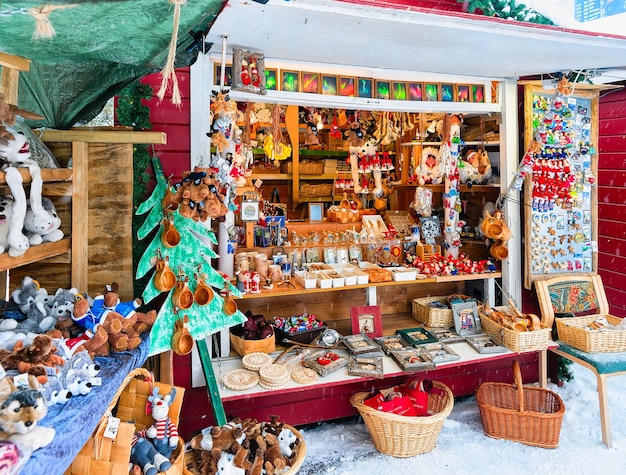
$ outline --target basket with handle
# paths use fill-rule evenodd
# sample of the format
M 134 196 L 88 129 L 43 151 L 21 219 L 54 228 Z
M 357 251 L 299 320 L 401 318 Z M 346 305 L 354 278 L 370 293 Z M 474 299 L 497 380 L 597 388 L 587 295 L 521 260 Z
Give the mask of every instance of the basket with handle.
M 149 427 L 154 423 L 151 414 L 146 414 L 146 404 L 151 392 L 152 387 L 158 387 L 161 394 L 168 394 L 172 386 L 155 381 L 152 375 L 146 368 L 136 368 L 129 372 L 112 399 L 97 428 L 66 471 L 65 475 L 91 474 L 100 475 L 127 475 L 129 465 L 132 436 L 135 432 Z M 184 462 L 184 440 L 179 436 L 178 445 L 171 457 L 172 467 L 162 473 L 168 475 L 182 475 Z M 178 425 L 181 408 L 185 389 L 181 387 L 176 387 L 176 396 L 170 407 L 169 416 L 173 423 Z M 103 436 L 108 421 L 108 414 L 112 414 L 121 419 L 117 437 L 113 440 Z
M 381 411 L 364 404 L 364 400 L 372 395 L 368 392 L 362 392 L 356 393 L 351 396 L 350 402 L 359 412 L 369 432 L 375 447 L 379 452 L 396 457 L 410 457 L 430 451 L 435 447 L 444 421 L 452 411 L 454 404 L 454 396 L 451 390 L 442 383 L 434 381 L 432 389 L 428 397 L 428 412 L 432 415 L 417 417 L 407 416 Z M 380 391 L 385 395 L 391 392 L 393 388 Z
M 454 326 L 454 321 L 452 309 L 448 305 L 448 296 L 433 296 L 413 299 L 412 304 L 412 317 L 429 327 L 439 327 L 448 328 Z M 441 304 L 438 306 L 433 306 L 433 304 Z M 439 308 L 444 306 L 446 308 Z
M 476 393 L 476 400 L 478 404 L 485 434 L 490 437 L 510 440 L 533 446 L 548 448 L 558 448 L 562 420 L 565 410 L 565 405 L 559 395 L 543 388 L 523 387 L 520 367 L 518 361 L 514 359 L 513 364 L 514 384 L 487 382 L 481 384 Z

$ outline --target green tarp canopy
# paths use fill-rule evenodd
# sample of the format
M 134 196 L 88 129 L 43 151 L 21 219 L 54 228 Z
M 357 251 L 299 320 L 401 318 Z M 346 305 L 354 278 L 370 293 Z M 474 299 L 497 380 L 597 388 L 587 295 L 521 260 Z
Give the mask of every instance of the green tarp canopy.
M 46 116 L 44 121 L 31 121 L 32 126 L 65 129 L 90 120 L 97 115 L 107 101 L 126 86 L 147 74 L 162 70 L 166 62 L 172 36 L 175 11 L 175 0 L 144 0 L 0 1 L 0 51 L 32 60 L 30 71 L 20 73 L 18 107 Z M 175 67 L 189 66 L 194 62 L 202 45 L 202 33 L 206 32 L 225 1 L 219 0 L 179 0 L 180 10 Z M 37 25 L 54 28 L 54 36 L 46 38 L 35 38 Z

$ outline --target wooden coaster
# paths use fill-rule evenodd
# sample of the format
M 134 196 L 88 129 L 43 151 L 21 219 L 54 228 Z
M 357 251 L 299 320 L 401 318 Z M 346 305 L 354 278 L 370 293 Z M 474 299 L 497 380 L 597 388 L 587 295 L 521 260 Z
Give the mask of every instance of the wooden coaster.
M 241 391 L 252 388 L 259 383 L 259 376 L 256 372 L 245 369 L 237 369 L 225 374 L 223 382 L 225 387 L 232 390 Z
M 300 368 L 293 372 L 291 376 L 293 380 L 297 383 L 302 384 L 309 384 L 317 380 L 318 376 L 317 372 L 310 368 Z
M 272 363 L 273 360 L 271 356 L 265 353 L 261 352 L 254 352 L 243 356 L 242 360 L 242 364 L 244 368 L 252 371 L 258 371 L 261 367 Z

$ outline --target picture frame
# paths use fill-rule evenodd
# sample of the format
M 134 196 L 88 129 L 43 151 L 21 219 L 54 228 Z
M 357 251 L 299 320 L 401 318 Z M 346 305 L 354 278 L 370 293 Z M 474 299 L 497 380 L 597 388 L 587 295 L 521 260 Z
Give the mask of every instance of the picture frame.
M 403 82 L 392 82 L 392 96 L 393 100 L 400 100 L 404 101 L 408 99 L 407 83 Z
M 423 83 L 408 83 L 407 85 L 408 99 L 411 101 L 422 101 L 424 92 L 423 91 Z
M 424 100 L 427 101 L 438 101 L 439 99 L 439 89 L 438 84 L 434 83 L 425 83 L 424 86 Z
M 260 214 L 260 205 L 259 201 L 242 201 L 241 205 L 240 216 L 242 222 L 255 222 L 259 220 Z
M 308 203 L 308 223 L 322 223 L 324 218 L 324 203 Z
M 265 58 L 263 53 L 248 49 L 233 46 L 232 89 L 252 93 L 264 95 L 266 91 L 265 86 L 265 80 L 266 82 L 264 63 Z
M 450 102 L 454 101 L 455 97 L 454 90 L 454 85 L 452 84 L 441 84 L 440 87 L 440 93 L 441 99 L 439 99 L 443 102 Z
M 300 71 L 281 70 L 281 80 L 280 84 L 281 86 L 280 90 L 287 92 L 300 92 Z
M 319 93 L 320 87 L 320 77 L 319 73 L 311 72 L 302 72 L 302 93 Z
M 351 321 L 353 334 L 364 334 L 371 338 L 379 337 L 383 337 L 382 318 L 379 306 L 358 306 L 354 307 L 351 307 Z
M 232 86 L 233 69 L 232 65 L 226 65 L 225 70 L 224 87 L 228 87 Z M 219 85 L 221 81 L 221 64 L 216 63 L 214 69 L 214 84 Z
M 375 80 L 375 98 L 388 100 L 391 99 L 391 83 L 388 81 L 382 80 Z
M 485 101 L 484 86 L 482 85 L 472 85 L 470 86 L 471 102 L 478 103 L 484 103 Z
M 337 82 L 338 80 L 336 75 L 329 75 L 323 74 L 321 80 L 321 93 L 325 95 L 337 95 L 338 90 L 338 86 Z
M 470 102 L 470 89 L 468 85 L 458 85 L 457 88 L 456 101 L 459 102 Z
M 366 78 L 358 78 L 357 83 L 357 97 L 364 98 L 372 98 L 373 92 L 373 83 L 372 79 Z
M 482 333 L 482 330 L 476 301 L 463 301 L 465 302 L 451 303 L 450 306 L 452 310 L 455 327 L 457 333 L 462 336 L 474 335 Z
M 278 90 L 278 70 L 273 68 L 265 68 L 265 78 L 266 76 L 265 85 L 266 91 L 269 90 L 274 90 L 274 91 Z
M 339 81 L 339 95 L 346 97 L 356 97 L 356 78 L 352 77 L 340 76 Z

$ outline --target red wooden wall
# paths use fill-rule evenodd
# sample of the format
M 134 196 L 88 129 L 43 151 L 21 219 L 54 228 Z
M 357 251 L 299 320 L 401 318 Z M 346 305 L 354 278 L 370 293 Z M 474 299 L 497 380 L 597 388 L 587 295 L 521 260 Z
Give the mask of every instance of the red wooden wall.
M 599 258 L 598 262 L 599 272 L 602 277 L 610 306 L 611 313 L 618 316 L 626 317 L 626 280 L 624 275 L 626 271 L 626 90 L 622 89 L 614 91 L 604 92 L 601 97 L 599 109 L 599 148 L 598 195 Z
M 161 160 L 165 176 L 174 175 L 174 180 L 182 178 L 182 172 L 189 170 L 190 164 L 190 72 L 189 68 L 176 69 L 176 74 L 183 103 L 178 107 L 172 104 L 169 90 L 161 102 L 156 95 L 162 81 L 160 73 L 153 74 L 143 78 L 141 82 L 151 85 L 154 92 L 153 98 L 146 103 L 150 110 L 150 117 L 154 131 L 165 132 L 167 136 L 167 143 L 163 145 L 155 145 L 156 156 Z

